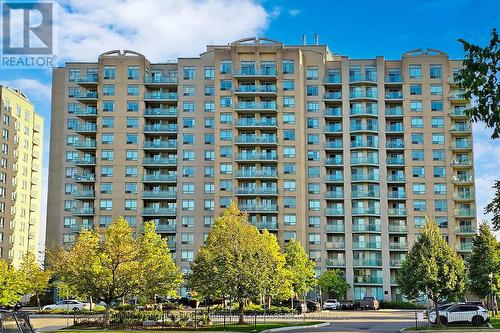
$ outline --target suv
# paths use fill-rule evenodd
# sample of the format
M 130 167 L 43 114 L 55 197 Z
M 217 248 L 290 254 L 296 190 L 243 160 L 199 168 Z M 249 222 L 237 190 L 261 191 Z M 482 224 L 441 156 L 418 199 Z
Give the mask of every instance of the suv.
M 364 298 L 355 302 L 355 308 L 358 309 L 367 309 L 378 310 L 379 308 L 379 303 L 377 299 L 375 297 L 365 296 Z
M 477 305 L 469 304 L 457 304 L 441 309 L 440 307 L 439 312 L 440 320 L 443 325 L 447 325 L 451 323 L 470 323 L 476 326 L 482 326 L 484 323 L 489 321 L 489 315 L 487 310 L 481 306 Z M 429 319 L 432 323 L 436 323 L 436 312 L 433 310 L 429 312 Z
M 327 299 L 323 304 L 323 310 L 336 310 L 341 308 L 341 304 L 339 303 L 337 299 Z

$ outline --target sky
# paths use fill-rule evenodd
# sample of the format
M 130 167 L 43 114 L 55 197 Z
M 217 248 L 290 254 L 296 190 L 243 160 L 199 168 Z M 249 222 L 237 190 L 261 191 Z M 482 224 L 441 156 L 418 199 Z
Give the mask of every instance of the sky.
M 130 49 L 140 52 L 152 61 L 159 62 L 184 57 L 195 57 L 204 52 L 207 44 L 226 44 L 243 37 L 262 36 L 279 40 L 286 44 L 300 44 L 304 33 L 309 44 L 313 42 L 314 34 L 319 34 L 319 43 L 328 45 L 331 51 L 354 58 L 371 58 L 382 55 L 387 59 L 399 59 L 404 52 L 418 48 L 434 48 L 444 51 L 453 59 L 464 58 L 463 46 L 457 41 L 460 37 L 475 44 L 484 45 L 489 41 L 491 29 L 499 26 L 500 1 L 496 0 L 359 0 L 355 1 L 240 0 L 61 0 L 55 2 L 54 39 L 58 65 L 63 66 L 65 61 L 96 61 L 99 54 L 112 49 Z M 0 69 L 0 84 L 22 89 L 34 103 L 37 111 L 45 117 L 43 183 L 47 184 L 49 153 L 51 70 L 40 70 Z M 491 188 L 495 179 L 500 179 L 500 140 L 490 140 L 490 132 L 481 124 L 474 124 L 474 152 L 477 208 L 479 220 L 490 218 L 483 214 L 484 207 L 494 194 Z M 42 196 L 45 201 L 47 185 Z

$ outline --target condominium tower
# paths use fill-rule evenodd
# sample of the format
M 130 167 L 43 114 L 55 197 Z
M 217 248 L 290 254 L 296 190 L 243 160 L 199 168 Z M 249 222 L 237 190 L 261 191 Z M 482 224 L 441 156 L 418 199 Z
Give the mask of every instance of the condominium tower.
M 173 62 L 151 63 L 141 54 L 131 51 L 112 51 L 102 54 L 96 62 L 72 62 L 53 71 L 52 124 L 47 230 L 47 241 L 70 245 L 82 228 L 109 225 L 113 218 L 121 215 L 140 231 L 143 221 L 155 221 L 158 232 L 167 238 L 177 263 L 186 270 L 210 229 L 215 217 L 234 200 L 247 213 L 251 223 L 276 233 L 281 245 L 293 238 L 300 240 L 317 266 L 318 273 L 330 268 L 342 269 L 351 287 L 348 297 L 356 299 L 368 295 L 387 300 L 400 298 L 394 277 L 403 257 L 424 223 L 426 214 L 437 221 L 447 241 L 464 257 L 471 251 L 471 239 L 476 230 L 471 126 L 464 112 L 468 104 L 458 89 L 454 77 L 462 64 L 440 51 L 419 49 L 405 53 L 400 60 L 372 59 L 352 59 L 332 53 L 325 45 L 287 45 L 265 38 L 247 38 L 225 45 L 211 45 L 199 58 L 180 58 Z
M 19 90 L 0 85 L 1 141 L 0 170 L 0 258 L 17 267 L 21 264 L 24 255 L 29 251 L 38 256 L 39 245 L 40 209 L 41 198 L 40 194 L 41 164 L 43 129 L 43 118 L 34 111 L 33 105 L 25 95 Z

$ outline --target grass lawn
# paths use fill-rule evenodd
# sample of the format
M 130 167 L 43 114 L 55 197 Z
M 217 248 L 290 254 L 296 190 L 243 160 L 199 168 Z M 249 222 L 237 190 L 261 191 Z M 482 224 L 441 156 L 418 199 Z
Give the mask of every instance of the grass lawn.
M 490 319 L 490 324 L 495 328 L 500 329 L 500 317 L 496 317 L 498 318 L 494 318 Z
M 125 330 L 121 331 L 107 330 L 93 330 L 71 329 L 48 332 L 46 333 L 90 333 L 88 332 L 97 333 L 129 333 L 133 332 L 144 333 L 177 333 L 181 332 L 186 333 L 193 333 L 197 331 L 224 331 L 247 332 L 260 332 L 269 329 L 294 326 L 307 326 L 322 323 L 317 321 L 313 322 L 308 320 L 307 322 L 285 323 L 281 322 L 277 323 L 258 323 L 257 325 L 251 324 L 240 325 L 236 324 L 227 324 L 225 328 L 221 325 L 212 325 L 208 327 L 200 328 L 195 331 L 192 327 L 186 328 L 173 328 L 165 331 L 161 330 Z

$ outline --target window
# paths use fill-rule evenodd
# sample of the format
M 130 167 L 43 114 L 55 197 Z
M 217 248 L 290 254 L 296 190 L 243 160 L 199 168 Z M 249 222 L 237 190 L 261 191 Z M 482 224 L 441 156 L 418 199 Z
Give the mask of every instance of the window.
M 432 151 L 433 161 L 444 161 L 445 159 L 445 150 L 441 149 L 433 149 Z
M 220 113 L 220 123 L 223 124 L 231 124 L 232 122 L 232 114 L 230 113 Z
M 195 78 L 195 68 L 191 66 L 184 66 L 183 71 L 183 76 L 184 80 L 191 80 Z
M 295 114 L 293 113 L 284 113 L 283 116 L 283 123 L 286 124 L 295 124 Z
M 214 144 L 215 139 L 214 138 L 214 134 L 212 133 L 205 133 L 204 138 L 205 145 L 206 144 Z
M 133 112 L 137 113 L 139 108 L 138 102 L 136 101 L 127 101 L 127 112 Z
M 104 69 L 104 76 L 103 74 L 104 79 L 108 79 L 112 80 L 115 79 L 115 67 L 113 66 L 105 66 Z
M 433 117 L 432 116 L 431 121 L 432 128 L 444 128 L 444 118 L 442 117 Z
M 434 186 L 434 194 L 439 195 L 445 195 L 446 193 L 446 184 L 442 183 L 435 183 Z
M 114 117 L 102 117 L 102 124 L 103 128 L 114 128 Z
M 75 82 L 80 76 L 80 69 L 69 69 L 69 82 Z
M 423 144 L 424 142 L 424 138 L 423 133 L 412 133 L 411 136 L 412 144 Z
M 195 126 L 195 119 L 193 118 L 189 118 L 185 117 L 184 119 L 183 117 L 183 128 L 194 128 Z
M 133 211 L 137 210 L 137 200 L 131 199 L 125 199 L 125 210 Z
M 307 95 L 308 96 L 318 96 L 319 90 L 317 85 L 307 85 L 306 89 Z
M 195 90 L 195 86 L 193 85 L 184 85 L 183 88 L 183 95 L 186 96 L 194 96 L 196 95 Z
M 409 66 L 409 75 L 410 79 L 421 79 L 421 65 L 417 64 L 412 64 L 410 65 Z
M 126 144 L 138 144 L 138 134 L 128 133 L 126 135 Z
M 215 200 L 209 199 L 205 199 L 204 202 L 204 210 L 207 211 L 213 211 L 215 206 L 214 201 Z
M 194 200 L 190 199 L 183 199 L 182 202 L 182 210 L 185 211 L 194 211 L 195 204 Z
M 294 107 L 295 105 L 295 97 L 293 96 L 284 96 L 283 99 L 283 107 Z
M 232 157 L 232 146 L 221 146 L 220 149 L 220 157 Z
M 220 174 L 232 174 L 232 164 L 230 163 L 221 163 L 220 166 Z
M 194 242 L 194 234 L 192 233 L 181 233 L 181 243 L 184 244 L 193 244 Z
M 434 96 L 442 96 L 443 94 L 443 89 L 442 85 L 431 85 L 430 88 L 430 94 Z
M 125 176 L 128 177 L 137 177 L 138 173 L 138 169 L 137 166 L 126 166 L 125 169 Z
M 317 80 L 318 78 L 318 67 L 316 66 L 308 66 L 306 69 L 306 79 L 309 80 Z
M 424 216 L 415 216 L 414 219 L 414 223 L 415 227 L 422 227 L 426 222 L 426 220 Z
M 422 93 L 422 85 L 420 84 L 411 84 L 410 87 L 410 95 L 421 95 Z
M 295 141 L 295 130 L 293 129 L 285 129 L 287 130 L 283 130 L 283 137 L 284 141 Z M 222 130 L 221 132 L 221 137 L 222 135 Z
M 294 80 L 283 80 L 282 83 L 283 87 L 283 91 L 294 91 Z
M 115 108 L 115 104 L 114 101 L 103 101 L 103 112 L 114 112 Z
M 183 104 L 183 112 L 194 112 L 195 108 L 195 103 L 192 101 L 184 101 Z
M 320 175 L 320 168 L 315 166 L 312 166 L 308 167 L 308 177 L 311 178 L 318 178 Z
M 103 85 L 103 95 L 106 96 L 114 96 L 115 94 L 115 86 L 112 84 L 107 84 Z
M 102 150 L 101 153 L 101 160 L 106 161 L 113 161 L 114 157 L 114 155 L 113 150 Z
M 318 233 L 309 233 L 308 237 L 309 243 L 310 244 L 316 244 L 316 245 L 320 244 L 320 234 Z
M 285 163 L 283 164 L 284 174 L 295 174 L 296 172 L 296 168 L 295 163 Z
M 225 129 L 220 131 L 220 140 L 223 141 L 232 141 L 232 131 L 229 129 Z
M 410 101 L 410 110 L 413 112 L 422 112 L 423 110 L 423 106 L 422 101 L 418 100 L 412 100 L 414 101 Z
M 127 117 L 126 120 L 126 127 L 129 128 L 136 129 L 138 128 L 138 124 L 139 122 L 138 117 Z
M 228 79 L 221 79 L 220 82 L 220 90 L 223 91 L 231 91 L 232 87 L 232 80 Z
M 181 221 L 182 227 L 188 228 L 193 227 L 194 227 L 194 216 L 182 216 Z
M 195 160 L 195 151 L 193 150 L 188 150 L 184 149 L 182 152 L 182 159 L 185 161 L 191 161 Z
M 204 110 L 205 112 L 209 112 L 211 113 L 215 112 L 215 103 L 212 101 L 205 101 L 204 106 Z
M 182 193 L 185 194 L 194 194 L 195 188 L 195 187 L 194 183 L 183 183 L 182 186 Z
M 220 106 L 223 107 L 228 108 L 226 107 L 231 107 L 232 103 L 232 100 L 230 96 L 221 96 L 220 99 Z
M 286 158 L 294 158 L 296 155 L 296 151 L 295 147 L 285 146 L 283 150 L 285 159 Z
M 434 201 L 435 211 L 438 212 L 446 212 L 447 210 L 447 201 L 445 200 L 439 199 Z
M 127 95 L 130 96 L 139 96 L 139 86 L 134 84 L 135 85 L 127 85 Z
M 296 182 L 293 180 L 285 180 L 284 183 L 284 191 L 291 192 L 295 192 L 296 190 Z
M 181 261 L 184 262 L 192 262 L 194 259 L 194 251 L 192 250 L 182 250 L 181 253 Z
M 307 144 L 311 145 L 318 144 L 319 144 L 319 134 L 308 134 L 307 137 Z
M 104 177 L 112 177 L 113 175 L 113 170 L 112 166 L 102 166 L 101 169 L 101 176 Z
M 413 193 L 419 195 L 424 195 L 425 193 L 425 184 L 423 183 L 414 183 L 413 186 Z
M 285 196 L 283 199 L 284 208 L 295 208 L 296 206 L 296 198 L 294 197 L 289 196 Z
M 232 70 L 231 68 L 232 66 L 232 62 L 228 60 L 224 61 L 221 61 L 220 64 L 219 68 L 220 70 L 220 74 L 231 74 Z
M 413 203 L 414 211 L 425 212 L 426 210 L 426 201 L 424 200 L 414 200 Z
M 103 133 L 102 136 L 102 143 L 105 144 L 113 144 L 114 142 L 114 134 L 112 133 Z
M 211 80 L 215 79 L 215 71 L 213 66 L 206 66 L 205 69 L 205 79 L 207 80 Z
M 282 70 L 283 74 L 294 74 L 294 61 L 292 60 L 283 60 L 282 65 Z
M 444 134 L 442 133 L 432 133 L 432 144 L 444 144 Z
M 425 176 L 425 171 L 424 167 L 418 166 L 414 166 L 416 167 L 412 167 L 412 176 L 418 178 L 424 178 Z
M 442 65 L 440 64 L 431 64 L 430 67 L 430 79 L 441 79 L 442 77 Z
M 284 217 L 284 224 L 290 226 L 295 226 L 296 224 L 296 215 L 294 214 L 285 214 Z
M 136 194 L 137 192 L 137 183 L 130 182 L 126 182 L 125 185 L 125 193 L 130 194 Z
M 207 194 L 213 194 L 215 191 L 215 187 L 214 183 L 205 183 L 204 186 L 204 193 Z M 194 192 L 194 188 L 193 186 L 193 190 Z
M 439 100 L 435 100 L 431 101 L 431 111 L 443 111 L 443 101 Z
M 130 80 L 138 80 L 139 78 L 139 67 L 137 66 L 128 66 L 127 73 L 127 78 Z
M 307 153 L 308 160 L 311 161 L 319 161 L 320 159 L 320 155 L 319 151 L 315 150 L 309 150 Z
M 136 150 L 126 150 L 126 160 L 129 161 L 137 161 L 138 159 L 138 151 Z
M 207 96 L 214 96 L 215 94 L 215 90 L 214 85 L 205 85 L 204 88 L 204 95 Z
M 309 228 L 310 227 L 316 227 L 314 228 L 320 227 L 320 217 L 318 216 L 309 216 L 308 221 Z
M 423 161 L 424 159 L 424 150 L 416 150 L 416 149 L 411 151 L 412 159 L 412 161 Z
M 423 128 L 424 124 L 424 122 L 423 117 L 411 117 L 411 127 L 414 128 Z
M 194 144 L 195 139 L 195 135 L 193 134 L 184 133 L 183 136 L 183 144 Z
M 319 211 L 320 209 L 320 200 L 309 200 L 308 203 L 308 207 L 309 211 Z
M 112 200 L 110 199 L 101 199 L 100 202 L 100 210 L 109 211 L 113 210 L 112 209 Z
M 308 194 L 320 194 L 320 184 L 318 183 L 308 183 Z
M 446 176 L 446 171 L 445 167 L 440 167 L 436 166 L 434 167 L 433 168 L 433 172 L 434 178 L 445 178 Z
M 319 110 L 319 102 L 313 101 L 308 101 L 306 104 L 306 108 L 307 112 L 318 112 Z
M 205 117 L 204 120 L 204 127 L 207 128 L 214 128 L 215 124 L 215 121 L 214 117 Z
M 307 128 L 319 128 L 319 118 L 307 118 Z
M 228 179 L 223 179 L 221 180 L 220 181 L 220 190 L 223 191 L 232 191 L 232 180 Z

